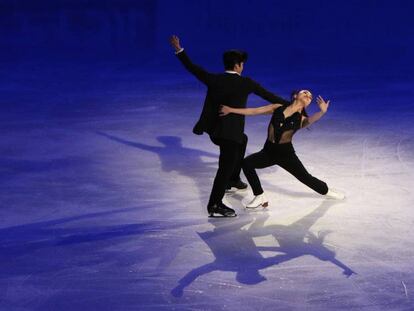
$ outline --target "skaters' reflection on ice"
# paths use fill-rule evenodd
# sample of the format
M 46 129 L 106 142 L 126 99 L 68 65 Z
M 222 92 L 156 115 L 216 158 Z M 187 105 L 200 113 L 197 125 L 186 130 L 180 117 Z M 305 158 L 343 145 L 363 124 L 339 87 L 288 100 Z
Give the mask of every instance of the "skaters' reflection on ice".
M 251 214 L 247 214 L 235 220 L 211 219 L 210 223 L 214 226 L 213 230 L 198 234 L 208 246 L 215 257 L 214 261 L 193 269 L 180 279 L 177 286 L 171 291 L 172 295 L 179 297 L 183 295 L 183 290 L 199 277 L 214 271 L 235 272 L 237 282 L 248 285 L 256 284 L 267 280 L 259 271 L 269 267 L 283 263 L 302 256 L 309 255 L 321 260 L 330 262 L 341 269 L 343 274 L 348 277 L 355 273 L 353 270 L 336 258 L 336 253 L 324 245 L 324 239 L 331 231 L 322 231 L 315 234 L 309 230 L 319 218 L 323 217 L 330 207 L 336 203 L 335 201 L 324 200 L 317 208 L 292 224 L 286 225 L 277 224 L 265 225 L 270 216 L 268 212 Z M 254 237 L 273 235 L 277 246 L 255 246 Z M 273 256 L 265 258 L 261 255 L 260 251 L 269 251 L 277 253 Z

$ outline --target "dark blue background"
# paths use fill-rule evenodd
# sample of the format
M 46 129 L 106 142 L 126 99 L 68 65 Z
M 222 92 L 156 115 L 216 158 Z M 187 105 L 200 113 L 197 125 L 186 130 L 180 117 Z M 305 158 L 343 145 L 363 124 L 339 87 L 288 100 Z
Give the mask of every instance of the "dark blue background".
M 154 65 L 168 66 L 171 62 L 169 55 L 171 50 L 166 41 L 171 32 L 181 36 L 183 44 L 199 62 L 221 71 L 221 52 L 229 48 L 241 48 L 250 52 L 250 64 L 259 68 L 269 68 L 279 75 L 279 70 L 303 68 L 314 70 L 362 70 L 374 72 L 391 72 L 395 74 L 411 73 L 413 68 L 414 41 L 412 35 L 414 28 L 412 2 L 407 0 L 389 1 L 383 0 L 317 1 L 262 1 L 240 0 L 221 1 L 161 0 L 42 0 L 38 1 L 24 0 L 1 0 L 0 5 L 0 28 L 2 60 L 42 59 L 51 60 L 125 60 Z
M 361 103 L 352 107 L 357 112 L 389 107 L 390 103 L 403 105 L 412 94 L 414 42 L 412 34 L 414 29 L 413 15 L 414 5 L 408 0 L 292 1 L 271 1 L 231 0 L 227 1 L 189 0 L 40 0 L 0 0 L 0 70 L 4 73 L 0 78 L 3 89 L 0 104 L 4 109 L 3 118 L 42 115 L 46 117 L 72 114 L 75 109 L 98 113 L 101 107 L 119 105 L 119 97 L 130 93 L 131 105 L 144 106 L 144 102 L 131 94 L 138 91 L 142 96 L 172 90 L 168 83 L 181 83 L 190 77 L 175 58 L 168 39 L 171 34 L 177 34 L 193 61 L 212 71 L 222 71 L 222 51 L 233 48 L 244 49 L 249 52 L 249 59 L 243 74 L 252 77 L 277 94 L 287 97 L 292 89 L 307 88 L 335 100 L 338 109 L 357 97 Z M 201 87 L 194 79 L 189 87 Z M 115 91 L 114 87 L 123 84 L 122 90 Z M 204 90 L 200 89 L 200 103 Z M 181 76 L 169 77 L 168 73 Z M 254 96 L 251 104 L 256 104 Z

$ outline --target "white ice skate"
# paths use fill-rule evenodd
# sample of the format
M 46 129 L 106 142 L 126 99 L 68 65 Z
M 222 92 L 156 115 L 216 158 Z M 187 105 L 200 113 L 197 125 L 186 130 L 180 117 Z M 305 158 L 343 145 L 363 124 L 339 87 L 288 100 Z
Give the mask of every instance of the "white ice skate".
M 345 198 L 345 194 L 335 189 L 328 189 L 328 193 L 325 196 L 331 199 L 342 200 Z
M 260 207 L 268 207 L 268 200 L 264 193 L 261 194 L 256 196 L 255 196 L 251 202 L 247 204 L 246 208 L 252 209 Z

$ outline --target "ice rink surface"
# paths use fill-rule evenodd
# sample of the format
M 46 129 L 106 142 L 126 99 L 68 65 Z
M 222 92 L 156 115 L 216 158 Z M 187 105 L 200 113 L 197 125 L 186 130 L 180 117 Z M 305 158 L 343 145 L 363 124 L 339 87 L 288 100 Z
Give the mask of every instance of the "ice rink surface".
M 35 64 L 26 64 L 11 68 L 2 64 L 2 69 L 11 74 L 1 78 L 2 107 L 1 119 L 0 238 L 0 311 L 43 310 L 382 310 L 414 310 L 414 128 L 413 81 L 404 76 L 337 73 L 312 74 L 308 77 L 246 73 L 277 94 L 287 96 L 294 87 L 307 88 L 332 100 L 329 112 L 309 130 L 300 130 L 293 139 L 296 152 L 310 173 L 347 194 L 345 201 L 326 200 L 277 167 L 260 170 L 259 175 L 270 200 L 269 209 L 252 212 L 246 211 L 243 206 L 252 196 L 251 190 L 227 195 L 225 199 L 240 215 L 233 219 L 207 218 L 206 206 L 217 164 L 218 150 L 205 135 L 197 136 L 190 132 L 201 110 L 205 88 L 184 72 L 139 71 L 129 64 L 110 64 L 51 67 Z M 247 154 L 260 150 L 265 140 L 268 115 L 246 118 L 246 132 L 249 138 Z M 263 101 L 251 96 L 249 106 L 259 106 Z

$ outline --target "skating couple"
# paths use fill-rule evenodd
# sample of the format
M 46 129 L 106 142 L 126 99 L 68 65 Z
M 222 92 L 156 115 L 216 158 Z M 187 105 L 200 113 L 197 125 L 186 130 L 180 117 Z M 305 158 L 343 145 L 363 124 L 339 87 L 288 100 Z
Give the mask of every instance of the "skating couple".
M 187 70 L 191 73 L 201 82 L 207 86 L 207 92 L 200 118 L 194 127 L 193 132 L 198 135 L 207 133 L 213 143 L 219 147 L 220 151 L 218 167 L 207 207 L 209 216 L 217 216 L 232 217 L 236 216 L 236 212 L 221 201 L 228 189 L 244 190 L 248 185 L 241 181 L 240 174 L 242 169 L 253 191 L 254 198 L 246 207 L 251 209 L 268 206 L 269 202 L 261 186 L 256 170 L 276 165 L 280 166 L 290 173 L 303 183 L 323 196 L 336 199 L 343 199 L 345 195 L 329 187 L 326 183 L 309 174 L 297 156 L 292 144 L 292 138 L 296 131 L 312 124 L 320 119 L 327 111 L 330 103 L 319 96 L 317 101 L 320 111 L 308 117 L 305 109 L 309 106 L 313 98 L 311 92 L 307 90 L 294 91 L 289 101 L 282 98 L 268 91 L 252 79 L 241 75 L 247 59 L 247 53 L 237 50 L 226 51 L 223 55 L 224 73 L 210 73 L 192 62 L 180 44 L 178 36 L 172 36 L 169 41 L 175 50 L 175 54 Z M 271 114 L 267 134 L 267 139 L 262 150 L 244 158 L 248 138 L 244 133 L 245 115 Z M 246 108 L 247 98 L 252 92 L 271 104 L 256 108 Z

